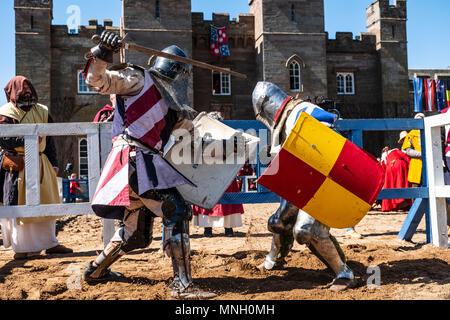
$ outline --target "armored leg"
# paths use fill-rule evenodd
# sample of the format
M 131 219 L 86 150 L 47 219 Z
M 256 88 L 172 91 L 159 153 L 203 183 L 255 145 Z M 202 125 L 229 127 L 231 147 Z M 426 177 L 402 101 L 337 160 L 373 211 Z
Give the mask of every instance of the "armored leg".
M 345 258 L 343 254 L 342 250 L 336 240 L 329 234 L 329 227 L 325 226 L 302 210 L 300 210 L 294 229 L 294 236 L 300 244 L 306 244 L 315 255 L 328 267 L 333 270 L 336 275 L 331 288 L 333 291 L 343 290 L 354 284 L 354 276 L 352 271 L 348 267 L 345 262 Z
M 287 201 L 282 198 L 279 209 L 270 217 L 268 223 L 268 230 L 273 233 L 272 243 L 270 251 L 266 257 L 264 264 L 264 268 L 269 270 L 274 268 L 276 266 L 281 266 L 285 263 L 284 259 L 292 248 L 294 239 L 292 230 L 297 217 L 298 211 L 299 209 Z
M 215 297 L 215 294 L 198 290 L 193 284 L 193 280 L 191 275 L 190 254 L 189 225 L 189 221 L 192 217 L 192 211 L 191 207 L 187 205 L 179 194 L 175 189 L 170 189 L 163 193 L 163 202 L 162 206 L 163 220 L 163 247 L 167 255 L 172 261 L 174 277 L 172 284 L 170 286 L 172 296 L 185 299 L 207 299 Z
M 102 252 L 95 260 L 90 262 L 84 273 L 84 278 L 86 282 L 91 283 L 108 281 L 121 276 L 121 274 L 110 270 L 109 267 L 123 255 L 135 249 L 147 247 L 151 242 L 154 217 L 146 207 L 142 207 L 134 210 L 126 210 L 124 217 L 123 224 L 116 232 L 110 242 Z

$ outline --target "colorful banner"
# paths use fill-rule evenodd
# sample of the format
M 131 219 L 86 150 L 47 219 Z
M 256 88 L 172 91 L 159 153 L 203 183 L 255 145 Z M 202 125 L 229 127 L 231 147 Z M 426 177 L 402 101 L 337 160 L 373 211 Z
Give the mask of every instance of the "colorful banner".
M 381 191 L 384 181 L 384 170 L 375 158 L 336 132 L 322 124 L 307 113 L 302 112 L 280 151 L 257 182 L 303 210 L 325 225 L 334 228 L 345 228 L 355 226 L 369 211 Z
M 424 82 L 422 78 L 413 78 L 414 94 L 414 112 L 423 112 L 424 96 Z
M 211 54 L 217 56 L 230 56 L 231 54 L 228 42 L 226 28 L 224 27 L 219 28 L 212 25 L 211 24 L 211 29 L 210 50 Z
M 446 97 L 447 103 L 447 107 L 450 107 L 450 80 L 444 80 L 445 85 Z
M 436 83 L 436 93 L 437 109 L 440 111 L 445 110 L 443 109 L 447 108 L 446 100 L 446 95 L 445 84 L 444 80 L 437 80 Z
M 435 111 L 435 102 L 434 104 L 435 98 L 435 84 L 433 79 L 429 78 L 425 79 L 424 80 L 424 86 L 426 111 L 430 112 Z

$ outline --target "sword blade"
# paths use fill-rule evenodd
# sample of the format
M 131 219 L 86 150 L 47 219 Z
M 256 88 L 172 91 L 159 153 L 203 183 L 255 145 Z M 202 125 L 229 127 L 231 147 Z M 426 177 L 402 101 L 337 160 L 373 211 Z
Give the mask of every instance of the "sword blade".
M 227 69 L 205 63 L 200 61 L 174 55 L 154 49 L 145 47 L 139 45 L 128 43 L 123 43 L 124 48 L 127 50 L 134 51 L 151 55 L 161 56 L 162 57 L 189 64 L 193 66 L 216 71 L 232 75 L 239 78 L 246 79 L 247 77 L 246 75 Z

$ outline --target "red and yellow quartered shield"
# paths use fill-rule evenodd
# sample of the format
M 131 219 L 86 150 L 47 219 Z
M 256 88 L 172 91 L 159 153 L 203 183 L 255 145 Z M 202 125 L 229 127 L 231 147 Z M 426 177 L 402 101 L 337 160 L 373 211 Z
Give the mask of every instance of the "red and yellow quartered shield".
M 368 212 L 381 191 L 384 181 L 384 170 L 374 157 L 303 111 L 280 151 L 257 182 L 303 210 L 325 225 L 334 228 L 345 228 L 355 226 Z

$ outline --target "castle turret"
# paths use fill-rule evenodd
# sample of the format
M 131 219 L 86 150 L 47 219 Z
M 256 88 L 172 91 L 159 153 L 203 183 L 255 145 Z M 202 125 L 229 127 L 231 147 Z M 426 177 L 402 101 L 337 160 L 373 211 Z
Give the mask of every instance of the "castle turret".
M 376 46 L 380 56 L 381 76 L 381 84 L 384 118 L 407 117 L 411 116 L 412 109 L 409 104 L 409 83 L 408 72 L 407 39 L 406 27 L 407 17 L 407 7 L 406 0 L 395 0 L 392 6 L 389 0 L 378 0 L 367 8 L 367 22 L 368 32 L 376 36 L 377 42 Z
M 250 10 L 255 16 L 255 45 L 258 57 L 258 79 L 273 82 L 292 95 L 299 93 L 301 97 L 327 96 L 326 42 L 328 36 L 324 31 L 324 0 L 249 0 Z
M 177 45 L 184 50 L 189 57 L 192 57 L 192 35 L 191 0 L 122 0 L 123 4 L 124 26 L 124 31 L 128 34 L 127 41 L 160 50 L 170 45 Z M 143 54 L 132 52 L 126 52 L 126 60 L 143 66 L 147 66 L 149 56 Z
M 39 102 L 50 107 L 51 97 L 51 33 L 52 11 L 53 4 L 51 0 L 14 0 L 15 15 L 16 45 L 16 74 L 26 76 L 34 85 L 39 97 Z

